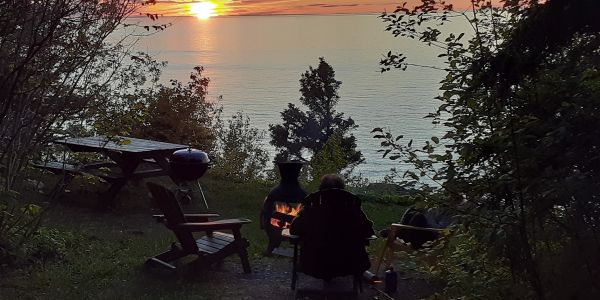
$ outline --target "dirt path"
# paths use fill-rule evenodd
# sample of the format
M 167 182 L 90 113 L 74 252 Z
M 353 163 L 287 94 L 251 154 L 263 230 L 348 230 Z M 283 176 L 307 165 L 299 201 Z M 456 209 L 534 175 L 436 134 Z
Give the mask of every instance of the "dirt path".
M 301 274 L 299 275 L 298 294 L 290 289 L 291 275 L 291 259 L 284 257 L 264 257 L 253 261 L 252 274 L 245 274 L 241 273 L 241 267 L 235 258 L 227 260 L 224 265 L 213 270 L 214 274 L 211 279 L 223 287 L 223 299 L 360 299 L 403 299 L 408 300 L 424 298 L 432 294 L 440 288 L 439 284 L 433 284 L 424 279 L 406 274 L 400 274 L 398 281 L 398 291 L 390 296 L 383 293 L 384 287 L 383 283 L 372 285 L 363 283 L 363 292 L 356 297 L 348 297 L 342 296 L 352 289 L 352 277 L 344 277 L 336 278 L 326 286 L 323 281 Z M 330 296 L 326 297 L 317 295 L 309 291 L 331 291 Z

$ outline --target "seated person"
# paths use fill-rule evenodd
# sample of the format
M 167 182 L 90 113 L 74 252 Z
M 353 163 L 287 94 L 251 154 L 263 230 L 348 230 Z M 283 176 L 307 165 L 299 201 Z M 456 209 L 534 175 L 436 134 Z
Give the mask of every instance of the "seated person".
M 299 214 L 293 221 L 290 227 L 290 234 L 301 236 L 300 259 L 300 271 L 314 277 L 329 280 L 334 277 L 340 276 L 361 274 L 370 268 L 370 262 L 365 247 L 368 243 L 368 238 L 374 234 L 372 223 L 360 208 L 360 199 L 348 192 L 340 191 L 344 189 L 344 182 L 338 175 L 330 174 L 322 177 L 318 192 L 311 194 L 305 199 L 304 203 L 315 203 L 311 205 L 305 205 Z M 331 200 L 326 197 L 337 197 Z
M 420 211 L 413 206 L 410 206 L 404 214 L 399 224 L 401 224 L 425 228 L 435 228 L 440 229 L 445 228 L 450 225 L 451 219 L 448 215 L 438 209 L 430 209 L 425 212 Z M 435 232 L 406 229 L 398 229 L 396 232 L 396 237 L 410 243 L 413 249 L 420 249 L 426 242 L 436 240 L 439 234 Z M 380 236 L 387 237 L 391 229 L 384 229 L 379 232 Z

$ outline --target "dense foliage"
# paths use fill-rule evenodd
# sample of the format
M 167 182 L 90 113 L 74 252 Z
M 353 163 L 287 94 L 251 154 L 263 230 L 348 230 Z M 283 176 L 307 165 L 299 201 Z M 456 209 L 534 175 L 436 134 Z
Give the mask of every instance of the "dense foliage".
M 433 137 L 423 148 L 400 144 L 399 139 L 378 128 L 376 136 L 382 140 L 384 155 L 416 165 L 415 171 L 405 173 L 411 181 L 426 177 L 429 183 L 438 182 L 446 200 L 442 205 L 451 207 L 462 217 L 455 240 L 440 255 L 440 274 L 444 274 L 449 283 L 446 289 L 448 297 L 519 298 L 594 298 L 600 296 L 600 234 L 599 175 L 600 148 L 598 107 L 600 98 L 600 26 L 595 16 L 600 4 L 592 0 L 549 0 L 541 4 L 536 1 L 504 1 L 504 7 L 493 7 L 484 1 L 473 1 L 472 12 L 456 12 L 442 1 L 423 1 L 423 5 L 412 9 L 401 7 L 394 13 L 381 15 L 395 35 L 416 39 L 443 49 L 448 74 L 441 84 L 440 107 L 431 116 L 434 123 L 442 123 L 449 129 L 443 138 Z M 442 39 L 440 30 L 422 25 L 443 23 L 456 17 L 467 17 L 473 29 L 470 40 L 463 42 L 464 34 L 451 34 Z M 410 65 L 404 55 L 391 53 L 382 62 L 384 72 L 393 67 L 403 69 Z M 486 287 L 484 295 L 472 288 L 477 285 Z M 460 265 L 474 257 L 479 258 L 467 267 Z
M 361 152 L 356 150 L 356 142 L 355 137 L 349 133 L 358 127 L 350 117 L 345 118 L 343 113 L 336 112 L 335 107 L 339 101 L 338 90 L 342 82 L 336 80 L 334 69 L 321 57 L 317 68 L 310 67 L 308 71 L 302 74 L 300 79 L 301 93 L 300 102 L 309 109 L 305 112 L 292 103 L 288 103 L 288 108 L 281 113 L 283 124 L 270 125 L 271 144 L 279 150 L 274 161 L 280 161 L 290 159 L 296 159 L 307 160 L 306 155 L 315 156 L 329 143 L 330 147 L 333 143 L 338 144 L 339 152 L 333 160 L 339 161 L 331 171 L 338 172 L 345 168 L 350 168 L 364 161 Z M 325 153 L 320 154 L 321 159 L 333 153 L 328 149 Z M 337 137 L 334 141 L 328 142 L 333 136 Z
M 132 80 L 137 76 L 125 76 L 136 70 L 127 67 L 130 60 L 136 60 L 129 50 L 127 42 L 131 32 L 112 39 L 111 34 L 125 27 L 138 28 L 137 24 L 126 24 L 127 17 L 132 15 L 139 6 L 155 2 L 140 0 L 62 0 L 12 1 L 0 0 L 0 240 L 0 266 L 6 266 L 20 260 L 44 259 L 60 249 L 60 239 L 51 231 L 39 227 L 43 209 L 37 205 L 27 204 L 15 190 L 31 159 L 38 158 L 49 142 L 69 129 L 88 130 L 101 108 L 116 105 L 113 91 L 136 85 Z M 166 26 L 154 25 L 151 30 L 162 30 Z
M 171 80 L 171 86 L 159 85 L 157 93 L 152 98 L 148 99 L 148 111 L 143 124 L 134 134 L 140 137 L 155 140 L 193 145 L 208 152 L 212 152 L 216 146 L 216 120 L 220 110 L 215 102 L 211 102 L 206 98 L 209 79 L 202 75 L 203 67 L 195 67 L 194 71 L 190 76 L 190 81 L 185 85 L 176 80 Z
M 24 248 L 23 246 L 27 241 L 32 239 L 39 227 L 41 210 L 39 206 L 31 204 L 23 206 L 16 199 L 16 193 L 12 192 L 0 192 L 0 270 L 5 266 L 12 264 L 18 259 L 20 253 Z
M 107 1 L 85 0 L 44 0 L 40 1 L 0 1 L 0 156 L 3 190 L 9 190 L 30 157 L 51 138 L 56 131 L 64 128 L 64 124 L 80 118 L 89 109 L 104 105 L 104 93 L 108 92 L 128 55 L 124 40 L 109 40 L 109 35 L 123 25 L 125 18 L 133 13 L 135 9 L 147 2 L 140 0 L 113 0 Z M 154 29 L 163 29 L 160 25 Z
M 27 265 L 33 263 L 45 263 L 50 260 L 59 258 L 64 254 L 73 238 L 70 234 L 54 229 L 49 229 L 41 226 L 42 216 L 44 212 L 43 208 L 34 204 L 23 204 L 19 198 L 17 193 L 12 192 L 0 192 L 0 274 L 12 269 L 16 266 Z
M 211 172 L 233 181 L 251 181 L 263 178 L 269 156 L 262 143 L 265 133 L 251 126 L 249 117 L 248 116 L 238 112 L 227 122 L 226 126 L 221 125 L 217 132 L 218 136 L 218 146 L 216 156 L 216 165 Z

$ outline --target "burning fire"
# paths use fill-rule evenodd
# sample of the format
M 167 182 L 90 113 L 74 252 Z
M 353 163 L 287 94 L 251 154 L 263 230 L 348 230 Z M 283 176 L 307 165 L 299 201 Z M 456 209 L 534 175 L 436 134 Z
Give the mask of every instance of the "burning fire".
M 275 202 L 274 204 L 275 212 L 288 215 L 293 217 L 297 216 L 302 207 L 301 203 L 295 204 L 297 205 L 293 205 L 283 202 Z M 286 221 L 280 220 L 275 218 L 271 218 L 270 221 L 271 225 L 275 227 L 279 227 L 285 229 L 289 228 L 290 223 Z M 280 225 L 283 224 L 283 226 Z

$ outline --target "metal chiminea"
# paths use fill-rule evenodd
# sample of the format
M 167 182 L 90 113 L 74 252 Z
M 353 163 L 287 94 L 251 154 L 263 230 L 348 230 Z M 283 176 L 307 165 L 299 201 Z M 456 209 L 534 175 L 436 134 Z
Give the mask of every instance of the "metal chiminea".
M 281 179 L 279 185 L 273 188 L 265 199 L 260 219 L 261 229 L 265 230 L 269 239 L 266 254 L 270 255 L 274 249 L 278 247 L 283 239 L 281 235 L 282 230 L 288 227 L 301 208 L 301 204 L 307 194 L 301 187 L 298 181 L 301 169 L 304 163 L 300 161 L 286 161 L 277 163 Z

